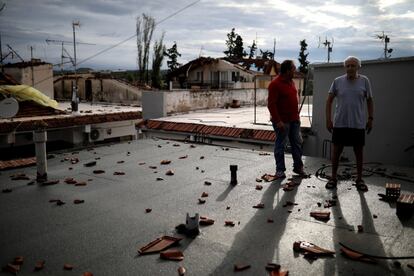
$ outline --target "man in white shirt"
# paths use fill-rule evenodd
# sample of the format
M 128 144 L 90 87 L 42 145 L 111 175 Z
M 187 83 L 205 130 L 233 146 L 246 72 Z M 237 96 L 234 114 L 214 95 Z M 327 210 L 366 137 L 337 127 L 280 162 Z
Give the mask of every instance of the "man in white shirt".
M 345 146 L 352 146 L 354 151 L 357 165 L 357 171 L 356 186 L 359 191 L 367 191 L 368 189 L 362 178 L 363 158 L 363 148 L 365 144 L 365 130 L 370 133 L 373 121 L 373 102 L 370 81 L 366 76 L 358 74 L 358 70 L 361 66 L 361 62 L 357 57 L 350 56 L 345 59 L 344 64 L 346 70 L 346 74 L 336 78 L 333 82 L 329 90 L 328 98 L 326 104 L 326 126 L 328 131 L 332 133 L 333 153 L 332 158 L 332 175 L 325 187 L 331 189 L 336 188 L 337 184 L 337 173 L 340 156 Z M 332 104 L 335 98 L 336 102 L 333 122 L 331 117 L 332 111 Z

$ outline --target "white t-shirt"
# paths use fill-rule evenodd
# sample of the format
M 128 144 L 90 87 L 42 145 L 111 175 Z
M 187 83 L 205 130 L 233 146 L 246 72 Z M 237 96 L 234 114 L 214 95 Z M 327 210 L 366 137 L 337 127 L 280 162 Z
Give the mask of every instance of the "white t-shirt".
M 366 76 L 359 74 L 357 78 L 353 80 L 349 80 L 346 74 L 335 79 L 330 87 L 329 92 L 335 96 L 336 102 L 333 125 L 337 128 L 350 128 L 365 129 L 367 120 L 366 99 L 372 98 L 371 86 L 369 80 Z

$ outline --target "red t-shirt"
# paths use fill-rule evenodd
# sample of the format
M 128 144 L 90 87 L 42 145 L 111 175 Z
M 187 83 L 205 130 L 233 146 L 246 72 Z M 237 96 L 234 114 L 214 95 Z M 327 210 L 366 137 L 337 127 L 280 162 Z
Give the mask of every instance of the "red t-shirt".
M 286 123 L 299 120 L 298 101 L 298 93 L 296 88 L 294 82 L 281 75 L 279 75 L 269 84 L 268 89 L 268 108 L 271 115 L 271 122 L 277 123 L 280 121 Z

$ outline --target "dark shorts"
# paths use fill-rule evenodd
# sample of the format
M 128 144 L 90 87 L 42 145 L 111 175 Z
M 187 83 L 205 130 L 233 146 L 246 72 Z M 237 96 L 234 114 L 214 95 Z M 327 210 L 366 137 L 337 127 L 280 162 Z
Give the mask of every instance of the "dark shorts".
M 364 146 L 365 144 L 365 130 L 363 129 L 347 128 L 333 128 L 332 136 L 332 140 L 333 144 L 337 144 L 345 146 Z

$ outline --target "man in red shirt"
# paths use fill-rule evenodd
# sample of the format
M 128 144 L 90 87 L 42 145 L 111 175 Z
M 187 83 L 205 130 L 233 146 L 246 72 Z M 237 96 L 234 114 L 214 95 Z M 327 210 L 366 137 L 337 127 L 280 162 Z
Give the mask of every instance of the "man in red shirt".
M 293 172 L 300 175 L 304 176 L 302 157 L 302 139 L 300 135 L 300 120 L 298 107 L 299 97 L 297 90 L 293 81 L 293 78 L 296 68 L 292 60 L 284 60 L 281 65 L 280 73 L 270 84 L 268 88 L 268 108 L 271 116 L 271 120 L 276 136 L 274 151 L 276 166 L 276 170 L 275 179 L 286 178 L 285 172 L 286 168 L 285 165 L 284 152 L 287 141 L 289 138 L 293 160 Z

